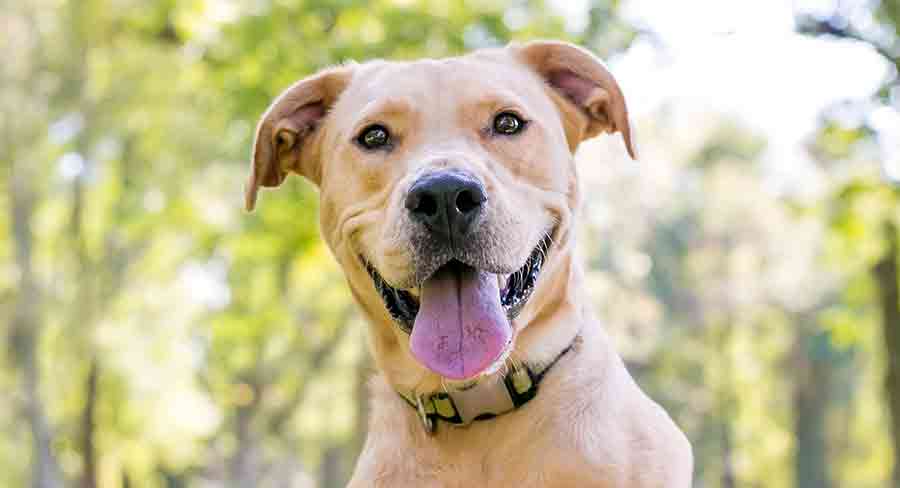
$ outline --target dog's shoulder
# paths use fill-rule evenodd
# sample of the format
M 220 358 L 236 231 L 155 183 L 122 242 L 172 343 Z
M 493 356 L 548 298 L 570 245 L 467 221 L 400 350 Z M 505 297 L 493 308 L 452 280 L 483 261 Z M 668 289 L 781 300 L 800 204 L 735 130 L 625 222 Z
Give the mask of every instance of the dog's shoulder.
M 534 412 L 534 417 L 543 420 L 535 424 L 539 430 L 533 434 L 542 444 L 555 446 L 551 462 L 558 474 L 553 478 L 571 480 L 573 486 L 689 487 L 691 480 L 692 453 L 690 443 L 664 409 L 642 392 L 631 376 L 622 360 L 609 344 L 602 340 L 588 344 L 570 363 L 564 363 L 545 384 L 543 402 L 535 402 L 540 411 Z M 594 483 L 583 482 L 581 478 L 591 479 Z

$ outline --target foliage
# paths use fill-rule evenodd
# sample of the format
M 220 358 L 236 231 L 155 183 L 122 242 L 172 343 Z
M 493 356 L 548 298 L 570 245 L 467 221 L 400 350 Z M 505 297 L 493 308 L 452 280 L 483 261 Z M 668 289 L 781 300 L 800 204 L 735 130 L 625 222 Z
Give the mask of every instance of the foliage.
M 268 192 L 255 214 L 243 213 L 241 192 L 255 120 L 275 95 L 304 74 L 348 59 L 437 57 L 537 37 L 569 38 L 608 58 L 627 48 L 640 30 L 623 19 L 618 0 L 592 0 L 585 23 L 573 23 L 543 1 L 309 0 L 256 1 L 4 0 L 0 14 L 7 56 L 0 68 L 0 331 L 7 344 L 0 354 L 0 475 L 0 486 L 307 486 L 342 486 L 364 436 L 365 379 L 371 373 L 361 324 L 340 273 L 317 235 L 317 196 L 310 186 L 293 177 L 277 192 Z M 608 155 L 604 141 L 592 141 L 578 154 L 588 192 L 581 243 L 597 308 L 639 382 L 672 413 L 694 443 L 698 486 L 791 486 L 804 468 L 798 452 L 819 449 L 833 461 L 826 475 L 837 486 L 884 486 L 893 465 L 881 387 L 885 364 L 872 268 L 888 251 L 881 225 L 898 219 L 899 193 L 872 171 L 871 128 L 845 126 L 827 115 L 809 150 L 829 176 L 828 190 L 814 198 L 777 194 L 768 186 L 763 165 L 767 140 L 723 114 L 704 114 L 679 125 L 662 116 L 642 123 L 644 166 L 638 171 Z M 878 21 L 897 30 L 897 2 L 882 0 L 873 10 Z M 805 24 L 810 34 L 836 36 L 833 24 L 815 18 Z M 896 41 L 877 45 L 888 56 L 897 49 Z

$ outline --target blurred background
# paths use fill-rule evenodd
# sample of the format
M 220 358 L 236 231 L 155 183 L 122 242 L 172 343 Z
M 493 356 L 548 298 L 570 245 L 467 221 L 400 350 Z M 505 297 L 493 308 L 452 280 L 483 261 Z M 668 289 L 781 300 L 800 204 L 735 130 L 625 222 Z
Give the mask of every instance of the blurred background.
M 422 1 L 418 0 L 0 0 L 0 166 L 0 487 L 343 487 L 365 435 L 365 382 L 371 371 L 362 324 L 339 271 L 318 236 L 316 192 L 298 177 L 264 196 L 255 214 L 242 211 L 243 193 L 254 123 L 273 97 L 295 80 L 341 60 L 452 55 L 517 39 L 558 38 L 580 43 L 606 59 L 622 85 L 636 122 L 640 162 L 627 161 L 619 138 L 604 137 L 585 143 L 577 154 L 586 195 L 580 244 L 596 309 L 642 388 L 664 405 L 693 441 L 697 487 L 900 487 L 900 300 L 898 296 L 900 193 L 899 1 L 895 0 L 689 0 Z

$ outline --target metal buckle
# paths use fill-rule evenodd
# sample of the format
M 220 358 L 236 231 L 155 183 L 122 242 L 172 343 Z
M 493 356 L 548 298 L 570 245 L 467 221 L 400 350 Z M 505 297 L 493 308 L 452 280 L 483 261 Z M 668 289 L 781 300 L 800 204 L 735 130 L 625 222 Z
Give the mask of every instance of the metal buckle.
M 435 432 L 435 423 L 434 419 L 430 416 L 426 410 L 423 398 L 423 395 L 416 395 L 416 408 L 421 421 L 425 430 L 428 435 L 433 435 Z

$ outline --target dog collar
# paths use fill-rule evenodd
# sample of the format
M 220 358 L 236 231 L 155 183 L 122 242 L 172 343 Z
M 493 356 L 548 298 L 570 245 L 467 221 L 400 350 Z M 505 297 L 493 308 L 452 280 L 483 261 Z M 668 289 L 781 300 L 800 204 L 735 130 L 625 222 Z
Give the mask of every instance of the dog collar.
M 431 435 L 436 431 L 438 419 L 457 427 L 464 427 L 475 421 L 488 420 L 516 409 L 527 403 L 537 395 L 539 384 L 552 367 L 567 353 L 573 349 L 577 337 L 540 371 L 526 365 L 515 367 L 498 382 L 479 382 L 467 388 L 450 392 L 445 391 L 428 393 L 403 392 L 398 390 L 398 394 L 415 410 L 426 432 Z

